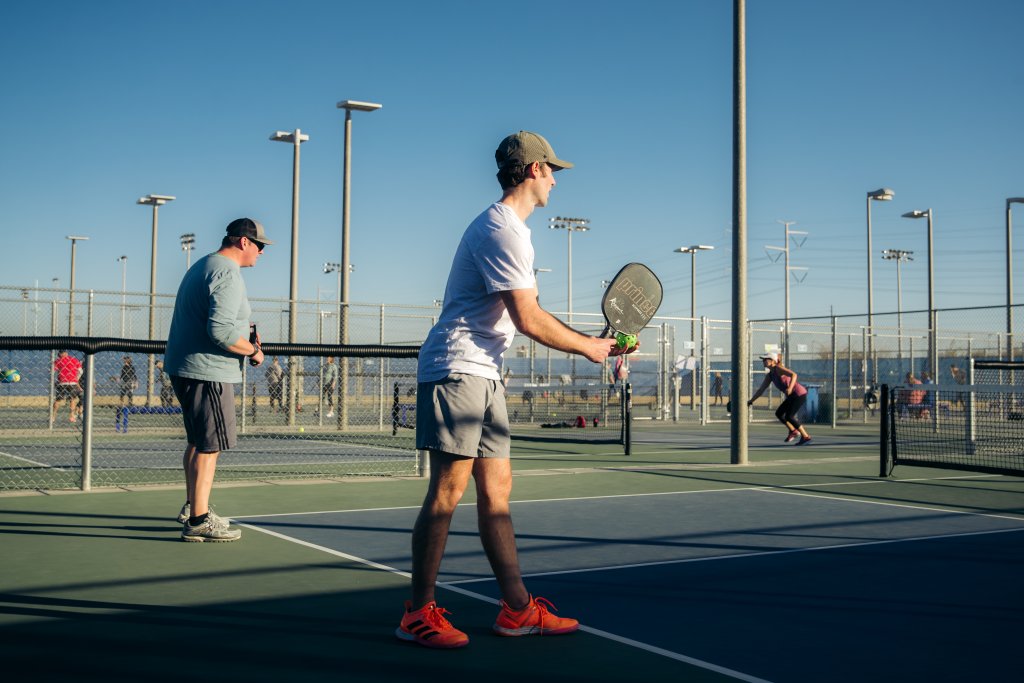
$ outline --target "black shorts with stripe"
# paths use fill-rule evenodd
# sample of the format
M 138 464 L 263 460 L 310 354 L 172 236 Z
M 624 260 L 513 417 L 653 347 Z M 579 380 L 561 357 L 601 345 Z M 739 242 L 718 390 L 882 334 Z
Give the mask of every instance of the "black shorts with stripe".
M 198 452 L 210 453 L 228 450 L 237 444 L 237 435 L 234 393 L 234 385 L 229 383 L 201 380 L 176 376 L 171 376 L 171 383 L 181 407 L 188 443 L 194 446 Z

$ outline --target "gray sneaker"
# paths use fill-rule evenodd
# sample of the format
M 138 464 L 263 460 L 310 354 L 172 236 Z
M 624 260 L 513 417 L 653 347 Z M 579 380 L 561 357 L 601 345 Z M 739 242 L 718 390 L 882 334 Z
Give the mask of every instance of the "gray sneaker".
M 190 516 L 190 503 L 186 502 L 182 507 L 177 518 L 177 521 L 182 524 L 186 524 Z
M 241 537 L 241 530 L 230 528 L 228 522 L 211 511 L 206 522 L 193 527 L 185 521 L 181 537 L 185 542 L 229 542 L 237 540 Z

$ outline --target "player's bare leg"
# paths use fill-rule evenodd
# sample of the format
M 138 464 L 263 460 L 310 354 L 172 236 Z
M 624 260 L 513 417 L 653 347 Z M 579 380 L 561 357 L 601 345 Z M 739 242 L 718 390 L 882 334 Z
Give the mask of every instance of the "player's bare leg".
M 207 513 L 209 509 L 209 500 L 214 479 L 219 452 L 204 453 L 196 451 L 190 461 L 188 475 L 190 479 L 191 488 L 189 492 L 189 499 L 191 503 L 191 515 L 195 518 Z
M 474 461 L 473 475 L 476 482 L 478 523 L 481 540 L 505 602 L 514 609 L 519 609 L 529 604 L 530 596 L 522 581 L 513 526 L 511 519 L 509 500 L 512 486 L 511 461 L 506 458 L 484 458 Z
M 473 469 L 474 459 L 435 451 L 430 451 L 431 476 L 428 491 L 414 526 L 412 536 L 412 609 L 418 609 L 435 599 L 435 585 L 448 536 L 452 516 L 464 493 Z

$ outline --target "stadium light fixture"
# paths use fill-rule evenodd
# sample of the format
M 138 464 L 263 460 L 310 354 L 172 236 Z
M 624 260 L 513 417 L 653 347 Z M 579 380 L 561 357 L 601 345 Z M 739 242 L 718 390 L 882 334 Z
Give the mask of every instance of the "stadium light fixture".
M 900 365 L 900 372 L 903 373 L 902 360 L 903 362 L 902 347 L 902 298 L 901 275 L 901 264 L 913 260 L 912 251 L 897 249 L 887 249 L 882 251 L 882 258 L 885 260 L 892 260 L 896 262 L 897 282 L 897 309 L 898 331 L 897 335 L 898 349 L 898 358 Z
M 867 355 L 868 362 L 874 359 L 873 352 L 873 284 L 872 268 L 873 260 L 871 210 L 871 201 L 892 201 L 895 195 L 894 190 L 884 187 L 866 193 L 867 239 L 867 313 L 868 321 L 867 340 L 868 344 Z M 872 383 L 877 383 L 877 362 L 873 362 Z
M 300 168 L 300 145 L 309 139 L 308 135 L 302 134 L 299 128 L 292 133 L 277 131 L 270 136 L 271 141 L 285 142 L 293 145 L 293 163 L 290 276 L 288 318 L 288 341 L 293 344 L 297 342 L 298 296 L 298 255 Z M 298 360 L 292 356 L 289 360 L 288 372 L 289 380 L 288 424 L 294 426 L 296 419 L 297 400 L 292 400 L 295 395 L 295 389 L 298 385 Z
M 589 219 L 581 218 L 559 217 L 549 218 L 549 229 L 562 229 L 566 230 L 568 238 L 568 246 L 567 303 L 568 323 L 571 328 L 573 320 L 572 295 L 572 232 L 589 232 Z
M 927 258 L 928 286 L 929 335 L 929 364 L 933 381 L 937 381 L 937 355 L 935 322 L 934 280 L 933 231 L 933 213 L 931 208 L 924 210 L 915 210 L 902 214 L 902 218 L 915 219 L 927 218 L 927 248 L 928 254 Z
M 336 108 L 345 110 L 343 176 L 342 246 L 341 261 L 341 283 L 339 289 L 339 302 L 342 307 L 339 323 L 339 333 L 340 343 L 347 343 L 348 339 L 347 320 L 347 312 L 344 307 L 348 303 L 350 286 L 349 279 L 350 267 L 350 201 L 351 179 L 351 139 L 352 111 L 372 112 L 382 108 L 382 104 L 355 100 L 344 100 L 338 102 Z
M 336 108 L 342 108 L 348 110 L 371 112 L 382 108 L 382 104 L 350 100 L 346 100 L 338 103 Z
M 302 133 L 299 128 L 293 132 L 277 131 L 270 136 L 271 141 L 285 142 L 293 145 L 293 172 L 292 195 L 291 237 L 290 287 L 289 292 L 289 330 L 288 339 L 289 343 L 295 343 L 297 336 L 298 263 L 299 208 L 300 194 L 300 148 L 302 143 L 309 140 L 309 136 Z
M 705 245 L 692 245 L 687 247 L 680 247 L 674 250 L 675 253 L 690 254 L 691 258 L 691 344 L 691 357 L 695 356 L 696 346 L 696 327 L 695 323 L 696 317 L 696 292 L 695 269 L 695 256 L 698 251 L 713 250 L 715 246 Z M 696 382 L 691 380 L 691 398 L 690 405 L 691 411 L 696 410 Z
M 194 247 L 195 241 L 195 233 L 185 233 L 180 236 L 181 246 L 186 255 L 186 271 L 190 268 L 191 262 L 191 253 Z
M 150 194 L 136 200 L 138 205 L 147 205 L 152 206 L 151 241 L 151 262 L 149 304 L 148 339 L 155 339 L 155 299 L 157 260 L 158 207 L 176 199 L 175 196 Z M 150 353 L 148 360 L 146 406 L 151 407 L 153 403 L 154 393 L 154 380 L 155 356 Z

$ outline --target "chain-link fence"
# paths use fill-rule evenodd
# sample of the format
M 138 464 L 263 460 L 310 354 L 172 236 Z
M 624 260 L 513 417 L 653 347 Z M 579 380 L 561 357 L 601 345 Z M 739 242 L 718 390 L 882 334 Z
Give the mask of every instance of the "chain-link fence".
M 744 380 L 756 388 L 764 372 L 757 354 L 778 351 L 810 391 L 802 420 L 833 425 L 876 423 L 880 384 L 904 382 L 907 372 L 947 385 L 970 358 L 1005 359 L 1024 358 L 1024 335 L 1010 332 L 1024 324 L 1024 307 L 993 307 L 875 314 L 870 321 L 865 315 L 750 321 L 744 328 L 752 360 Z M 614 440 L 621 423 L 623 382 L 631 382 L 633 418 L 685 425 L 728 421 L 732 386 L 732 323 L 722 320 L 658 317 L 640 335 L 639 351 L 595 366 L 584 358 L 549 349 L 517 334 L 503 366 L 514 432 L 583 420 L 608 432 L 575 430 L 574 439 Z M 253 317 L 268 348 L 266 367 L 248 371 L 237 405 L 247 436 L 272 425 L 309 434 L 333 421 L 344 428 L 362 425 L 386 432 L 394 409 L 401 425 L 411 425 L 415 401 L 415 362 L 397 370 L 392 359 L 338 358 L 339 380 L 332 406 L 319 389 L 326 358 L 274 354 L 274 343 L 378 345 L 419 345 L 441 311 L 434 306 L 352 304 L 342 307 L 335 301 L 252 300 Z M 0 287 L 0 337 L 77 334 L 149 341 L 151 319 L 156 340 L 167 337 L 174 297 L 139 293 L 89 291 L 71 293 L 61 289 Z M 20 368 L 24 384 L 0 384 L 0 449 L 7 447 L 9 434 L 43 435 L 57 445 L 75 431 L 46 413 L 55 397 L 51 377 L 52 355 L 0 350 L 0 368 Z M 96 354 L 95 392 L 101 423 L 113 429 L 115 404 L 121 400 L 120 371 L 124 354 Z M 134 405 L 160 406 L 161 387 L 156 354 L 130 352 L 139 386 L 131 390 Z M 750 420 L 770 422 L 782 397 L 771 387 L 754 405 Z M 604 328 L 600 314 L 556 315 L 573 327 L 594 334 Z M 165 414 L 128 414 L 132 429 L 177 424 Z M 269 386 L 264 372 L 276 362 L 285 376 L 279 388 Z M 74 471 L 50 466 L 47 481 L 74 479 Z M 19 462 L 50 462 L 28 450 Z M 263 476 L 257 470 L 239 476 Z M 130 441 L 115 431 L 122 445 Z M 242 413 L 242 394 L 249 408 Z M 147 483 L 160 479 L 150 472 Z
M 0 286 L 0 336 L 72 336 L 162 340 L 167 338 L 173 313 L 175 295 L 93 290 L 71 292 L 59 289 Z M 278 343 L 420 344 L 441 310 L 433 306 L 366 304 L 349 304 L 343 307 L 336 301 L 299 300 L 295 302 L 296 333 L 294 339 L 290 338 L 292 307 L 287 300 L 250 298 L 252 321 L 256 323 L 265 342 Z

